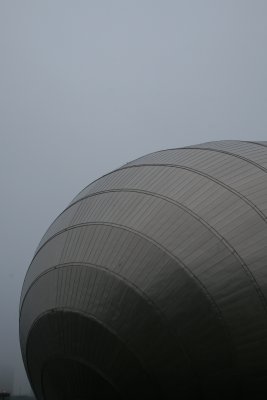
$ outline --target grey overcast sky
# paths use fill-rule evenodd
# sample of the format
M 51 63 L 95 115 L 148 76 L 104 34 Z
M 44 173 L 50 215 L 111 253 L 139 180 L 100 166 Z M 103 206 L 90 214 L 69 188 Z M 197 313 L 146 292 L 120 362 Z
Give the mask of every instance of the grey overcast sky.
M 152 151 L 219 139 L 267 140 L 267 0 L 262 0 L 0 0 L 0 181 L 1 187 L 0 228 L 0 252 L 1 256 L 0 289 L 0 367 L 13 371 L 15 392 L 28 391 L 20 354 L 18 334 L 18 306 L 22 282 L 35 248 L 49 224 L 74 196 L 79 191 L 92 180 L 130 160 Z

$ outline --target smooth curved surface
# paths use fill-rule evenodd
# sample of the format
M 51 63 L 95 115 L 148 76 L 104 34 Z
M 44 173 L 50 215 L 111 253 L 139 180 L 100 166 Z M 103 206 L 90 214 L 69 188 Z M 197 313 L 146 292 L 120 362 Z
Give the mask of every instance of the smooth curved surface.
M 22 354 L 28 375 L 38 399 L 66 398 L 63 376 L 73 375 L 73 394 L 79 386 L 79 398 L 98 398 L 100 383 L 104 379 L 103 390 L 119 393 L 118 398 L 169 399 L 175 398 L 190 399 L 223 399 L 249 396 L 254 399 L 267 397 L 267 151 L 266 142 L 221 141 L 211 142 L 185 148 L 160 151 L 140 158 L 96 180 L 79 193 L 48 229 L 39 245 L 26 275 L 22 291 L 20 311 L 20 333 Z M 58 366 L 58 385 L 57 370 L 51 361 L 55 359 Z M 89 384 L 85 383 L 87 373 Z

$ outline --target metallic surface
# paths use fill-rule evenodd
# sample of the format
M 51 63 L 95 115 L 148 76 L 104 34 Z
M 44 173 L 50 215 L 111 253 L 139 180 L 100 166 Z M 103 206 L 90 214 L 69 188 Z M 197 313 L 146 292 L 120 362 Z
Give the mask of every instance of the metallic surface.
M 243 398 L 249 394 L 250 398 L 267 398 L 267 142 L 220 141 L 182 148 L 161 151 L 147 155 L 127 164 L 95 181 L 81 191 L 50 227 L 41 241 L 26 275 L 22 291 L 20 310 L 20 333 L 22 354 L 27 372 L 38 399 L 108 398 L 145 399 L 198 399 Z

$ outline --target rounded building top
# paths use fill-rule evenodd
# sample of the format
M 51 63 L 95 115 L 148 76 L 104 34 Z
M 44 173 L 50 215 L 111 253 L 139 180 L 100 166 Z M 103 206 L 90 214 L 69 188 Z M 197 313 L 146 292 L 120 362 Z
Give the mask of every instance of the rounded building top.
M 93 182 L 80 192 L 52 224 L 41 240 L 27 273 L 22 291 L 20 315 L 20 332 L 22 352 L 28 373 L 38 399 L 65 397 L 65 386 L 70 394 L 78 390 L 80 397 L 96 396 L 100 389 L 114 391 L 121 398 L 147 398 L 172 399 L 173 391 L 184 398 L 232 398 L 250 393 L 253 399 L 266 394 L 267 350 L 267 276 L 266 271 L 267 249 L 267 142 L 221 141 L 152 153 L 130 162 Z

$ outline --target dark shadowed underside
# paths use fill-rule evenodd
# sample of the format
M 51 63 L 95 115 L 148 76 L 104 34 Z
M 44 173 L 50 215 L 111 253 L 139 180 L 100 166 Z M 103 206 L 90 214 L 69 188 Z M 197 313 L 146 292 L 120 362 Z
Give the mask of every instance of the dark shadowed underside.
M 176 398 L 187 399 L 266 398 L 267 394 L 267 199 L 267 142 L 221 141 L 153 153 L 129 163 L 97 180 L 85 188 L 53 223 L 42 239 L 27 273 L 22 290 L 20 316 L 20 338 L 25 367 L 38 399 L 91 399 L 106 398 L 129 399 L 171 399 Z

